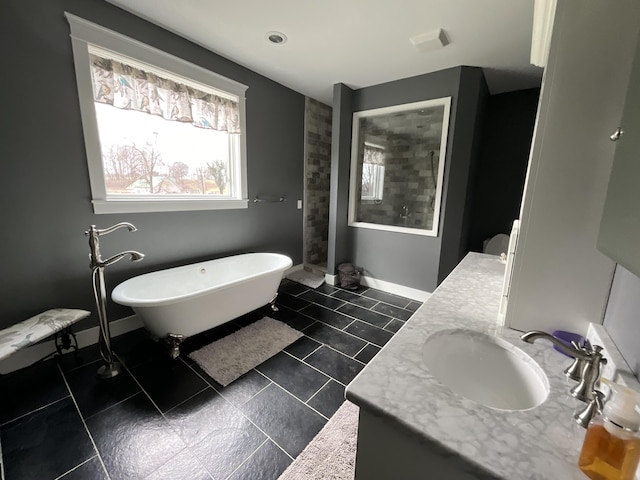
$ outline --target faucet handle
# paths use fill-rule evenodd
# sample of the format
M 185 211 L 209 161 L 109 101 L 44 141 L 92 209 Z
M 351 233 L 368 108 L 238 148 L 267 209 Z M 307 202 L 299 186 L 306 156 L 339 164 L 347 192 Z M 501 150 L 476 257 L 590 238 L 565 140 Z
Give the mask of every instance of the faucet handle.
M 584 428 L 587 428 L 591 420 L 597 412 L 601 412 L 603 408 L 605 395 L 601 391 L 594 389 L 592 392 L 592 398 L 584 409 L 575 413 L 574 418 L 577 423 Z
M 601 372 L 601 365 L 607 364 L 607 359 L 601 355 L 603 348 L 597 345 L 594 345 L 592 350 L 587 353 L 587 358 L 584 363 L 585 363 L 579 383 L 571 389 L 571 394 L 579 400 L 587 402 L 591 401 L 593 397 L 594 388 L 599 384 Z
M 585 358 L 574 357 L 574 361 L 564 370 L 564 374 L 570 379 L 575 381 L 579 381 L 582 379 L 582 375 L 586 362 Z M 577 342 L 571 341 L 572 346 L 577 350 L 588 352 L 588 349 L 580 346 Z

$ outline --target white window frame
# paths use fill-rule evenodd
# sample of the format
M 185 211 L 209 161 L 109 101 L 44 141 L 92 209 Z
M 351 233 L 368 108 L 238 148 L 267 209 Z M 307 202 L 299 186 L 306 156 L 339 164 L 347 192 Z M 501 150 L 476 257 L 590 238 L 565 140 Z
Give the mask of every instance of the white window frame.
M 244 85 L 145 44 L 65 12 L 70 27 L 77 84 L 86 150 L 94 213 L 99 214 L 228 209 L 248 208 L 246 145 L 246 120 L 245 93 L 248 87 Z M 116 198 L 107 194 L 105 183 L 100 140 L 94 102 L 89 53 L 89 45 L 108 50 L 169 72 L 220 91 L 226 92 L 238 98 L 240 121 L 240 160 L 239 165 L 232 163 L 231 167 L 236 178 L 237 197 L 220 199 L 190 195 L 153 196 Z
M 351 160 L 348 220 L 348 226 L 353 227 L 380 230 L 418 235 L 437 237 L 439 230 L 440 212 L 443 193 L 444 173 L 446 158 L 446 149 L 450 117 L 451 97 L 443 97 L 435 99 L 409 103 L 355 112 L 353 114 Z M 422 108 L 430 108 L 436 106 L 444 106 L 442 132 L 440 142 L 440 148 L 435 198 L 433 223 L 431 229 L 424 229 L 356 221 L 359 199 L 357 193 L 357 182 L 362 180 L 358 175 L 358 165 L 363 159 L 359 156 L 360 134 L 360 119 L 372 116 L 397 113 Z

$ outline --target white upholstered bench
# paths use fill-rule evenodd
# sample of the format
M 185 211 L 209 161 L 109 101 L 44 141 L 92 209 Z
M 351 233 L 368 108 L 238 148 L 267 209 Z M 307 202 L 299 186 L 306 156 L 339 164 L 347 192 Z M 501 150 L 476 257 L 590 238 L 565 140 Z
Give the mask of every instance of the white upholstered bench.
M 70 348 L 78 349 L 75 340 L 75 336 L 68 327 L 89 316 L 90 312 L 85 310 L 56 308 L 44 312 L 0 331 L 0 361 L 19 350 L 34 344 L 51 335 L 55 335 L 55 343 L 58 354 Z M 72 336 L 75 344 L 74 346 L 71 341 Z

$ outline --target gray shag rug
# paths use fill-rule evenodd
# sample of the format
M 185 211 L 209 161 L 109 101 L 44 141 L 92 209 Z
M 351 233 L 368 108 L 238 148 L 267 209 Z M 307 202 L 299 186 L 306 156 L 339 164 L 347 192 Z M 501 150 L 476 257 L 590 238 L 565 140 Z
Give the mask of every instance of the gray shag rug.
M 304 450 L 289 466 L 278 480 L 354 480 L 359 407 L 346 400 L 334 415 Z
M 317 288 L 325 282 L 324 275 L 319 273 L 311 272 L 307 271 L 303 269 L 304 270 L 298 270 L 287 275 L 286 278 L 293 281 L 303 284 L 311 288 Z
M 268 317 L 265 317 L 225 337 L 189 354 L 190 358 L 194 360 L 203 370 L 217 382 L 224 386 L 229 384 L 258 365 L 270 358 L 304 335 L 302 333 L 281 322 Z

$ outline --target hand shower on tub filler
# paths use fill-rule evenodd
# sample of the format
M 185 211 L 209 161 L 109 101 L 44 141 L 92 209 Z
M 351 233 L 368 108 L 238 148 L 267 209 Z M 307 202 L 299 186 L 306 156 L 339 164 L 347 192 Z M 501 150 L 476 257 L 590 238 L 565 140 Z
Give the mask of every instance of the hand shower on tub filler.
M 141 261 L 144 257 L 142 253 L 131 250 L 121 252 L 103 260 L 100 252 L 99 237 L 113 232 L 121 228 L 127 228 L 130 233 L 137 230 L 135 226 L 127 222 L 122 222 L 104 229 L 98 229 L 94 224 L 84 233 L 89 237 L 90 255 L 90 266 L 92 273 L 93 290 L 99 318 L 99 348 L 104 365 L 100 367 L 97 373 L 99 378 L 112 378 L 121 373 L 122 365 L 116 360 L 111 347 L 111 338 L 109 324 L 106 311 L 106 289 L 104 277 L 104 267 L 115 263 L 128 255 L 133 262 Z

